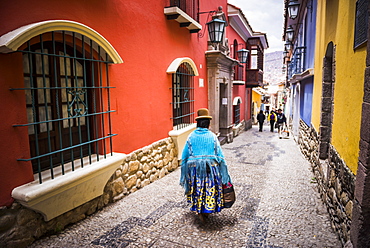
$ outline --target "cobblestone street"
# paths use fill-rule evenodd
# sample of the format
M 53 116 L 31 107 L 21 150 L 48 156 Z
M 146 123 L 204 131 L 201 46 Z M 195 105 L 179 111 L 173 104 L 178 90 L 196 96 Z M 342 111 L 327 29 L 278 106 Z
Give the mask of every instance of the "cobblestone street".
M 231 209 L 225 209 L 220 213 L 211 215 L 204 223 L 200 222 L 196 215 L 189 210 L 182 189 L 179 185 L 180 169 L 108 206 L 99 212 L 55 235 L 37 241 L 30 247 L 220 247 L 342 247 L 337 236 L 332 230 L 327 211 L 319 198 L 309 163 L 304 159 L 292 137 L 279 139 L 277 133 L 269 132 L 269 126 L 265 125 L 263 132 L 258 132 L 257 125 L 234 138 L 234 142 L 222 146 L 237 195 L 237 200 Z

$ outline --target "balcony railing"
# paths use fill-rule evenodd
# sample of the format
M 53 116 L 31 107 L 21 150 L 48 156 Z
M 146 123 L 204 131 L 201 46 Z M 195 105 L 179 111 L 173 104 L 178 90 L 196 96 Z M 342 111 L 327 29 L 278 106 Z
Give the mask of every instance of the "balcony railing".
M 263 71 L 259 69 L 247 69 L 247 75 L 246 86 L 247 88 L 251 88 L 261 86 L 262 88 L 263 84 Z
M 188 28 L 191 33 L 195 33 L 201 31 L 202 27 L 199 23 L 199 17 L 198 12 L 199 0 L 166 0 L 167 5 L 164 10 L 164 14 L 166 15 L 168 20 L 175 20 L 180 23 L 180 27 L 184 27 Z
M 233 78 L 234 84 L 245 84 L 244 79 L 244 70 L 245 72 L 244 66 L 240 65 L 236 65 L 234 68 L 234 80 Z
M 167 6 L 168 7 L 178 7 L 193 19 L 198 22 L 199 21 L 198 12 L 197 14 L 198 6 L 198 0 L 166 0 L 169 2 Z
M 308 68 L 305 68 L 305 55 L 306 47 L 297 47 L 294 51 L 292 58 L 288 68 L 288 79 L 292 78 L 292 76 L 296 74 L 300 74 L 306 70 Z

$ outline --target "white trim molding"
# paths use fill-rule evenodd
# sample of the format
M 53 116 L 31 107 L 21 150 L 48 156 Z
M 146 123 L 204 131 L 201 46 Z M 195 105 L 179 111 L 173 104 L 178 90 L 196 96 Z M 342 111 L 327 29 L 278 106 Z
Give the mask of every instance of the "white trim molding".
M 172 138 L 175 144 L 178 151 L 178 159 L 181 160 L 182 156 L 182 152 L 188 137 L 190 133 L 196 129 L 196 124 L 194 123 L 184 128 L 183 128 L 179 130 L 172 130 L 169 132 L 169 136 Z
M 187 57 L 182 57 L 184 58 L 177 58 L 171 63 L 166 72 L 169 74 L 171 74 L 176 73 L 176 72 L 178 68 L 181 64 L 186 62 L 187 63 L 192 67 L 195 76 L 199 76 L 199 72 L 198 71 L 196 65 L 192 59 Z
M 238 101 L 239 99 L 241 104 L 242 102 L 242 98 L 238 96 L 233 99 L 233 104 L 234 106 L 238 104 Z
M 113 153 L 113 155 L 85 167 L 76 170 L 72 173 L 69 173 L 47 181 L 40 184 L 37 180 L 13 189 L 11 196 L 24 206 L 34 210 L 42 214 L 46 222 L 81 205 L 103 194 L 105 185 L 114 172 L 124 161 L 126 155 L 121 153 Z
M 0 53 L 8 53 L 12 52 L 17 51 L 19 47 L 29 40 L 36 36 L 47 32 L 58 31 L 66 31 L 78 33 L 87 37 L 97 43 L 108 55 L 110 61 L 116 64 L 123 63 L 122 59 L 112 45 L 101 35 L 97 32 L 91 28 L 83 24 L 77 22 L 66 20 L 49 20 L 26 25 L 9 32 L 5 34 L 0 37 Z

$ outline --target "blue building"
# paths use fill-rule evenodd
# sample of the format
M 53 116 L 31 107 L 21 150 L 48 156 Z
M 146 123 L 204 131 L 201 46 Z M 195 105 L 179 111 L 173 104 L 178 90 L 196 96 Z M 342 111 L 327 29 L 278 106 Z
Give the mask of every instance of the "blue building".
M 287 65 L 287 87 L 290 93 L 288 103 L 285 110 L 290 121 L 294 135 L 298 135 L 300 120 L 304 122 L 306 125 L 311 126 L 312 103 L 312 99 L 314 79 L 314 63 L 316 18 L 317 0 L 302 0 L 299 5 L 300 11 L 296 13 L 292 13 L 288 12 L 288 5 L 294 4 L 294 1 L 286 2 L 285 17 L 284 33 L 283 37 L 286 42 L 285 45 L 285 52 L 284 61 Z

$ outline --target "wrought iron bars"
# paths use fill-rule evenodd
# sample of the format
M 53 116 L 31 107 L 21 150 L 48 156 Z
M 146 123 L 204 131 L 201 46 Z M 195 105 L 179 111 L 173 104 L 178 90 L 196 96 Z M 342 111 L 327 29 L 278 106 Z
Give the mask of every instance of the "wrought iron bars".
M 183 128 L 193 123 L 194 123 L 194 73 L 191 67 L 188 63 L 184 63 L 180 65 L 175 74 L 173 74 L 172 83 L 172 92 L 173 100 L 172 104 L 173 110 L 173 126 L 175 130 Z
M 112 133 L 110 113 L 115 111 L 110 109 L 110 89 L 115 87 L 109 86 L 108 55 L 92 40 L 77 33 L 61 31 L 42 34 L 38 37 L 32 39 L 18 51 L 23 52 L 25 88 L 9 89 L 12 90 L 25 90 L 27 106 L 28 124 L 13 125 L 17 127 L 29 127 L 29 132 L 31 152 L 31 158 L 17 160 L 22 161 L 32 161 L 34 172 L 38 174 L 38 181 L 42 183 L 42 171 L 49 170 L 53 180 L 55 167 L 61 166 L 62 174 L 65 174 L 65 164 L 70 162 L 73 170 L 76 159 L 80 160 L 80 166 L 84 167 L 84 158 L 88 157 L 89 163 L 93 163 L 91 158 L 95 153 L 97 160 L 101 156 L 106 157 L 107 153 L 112 153 L 112 137 L 116 135 Z

